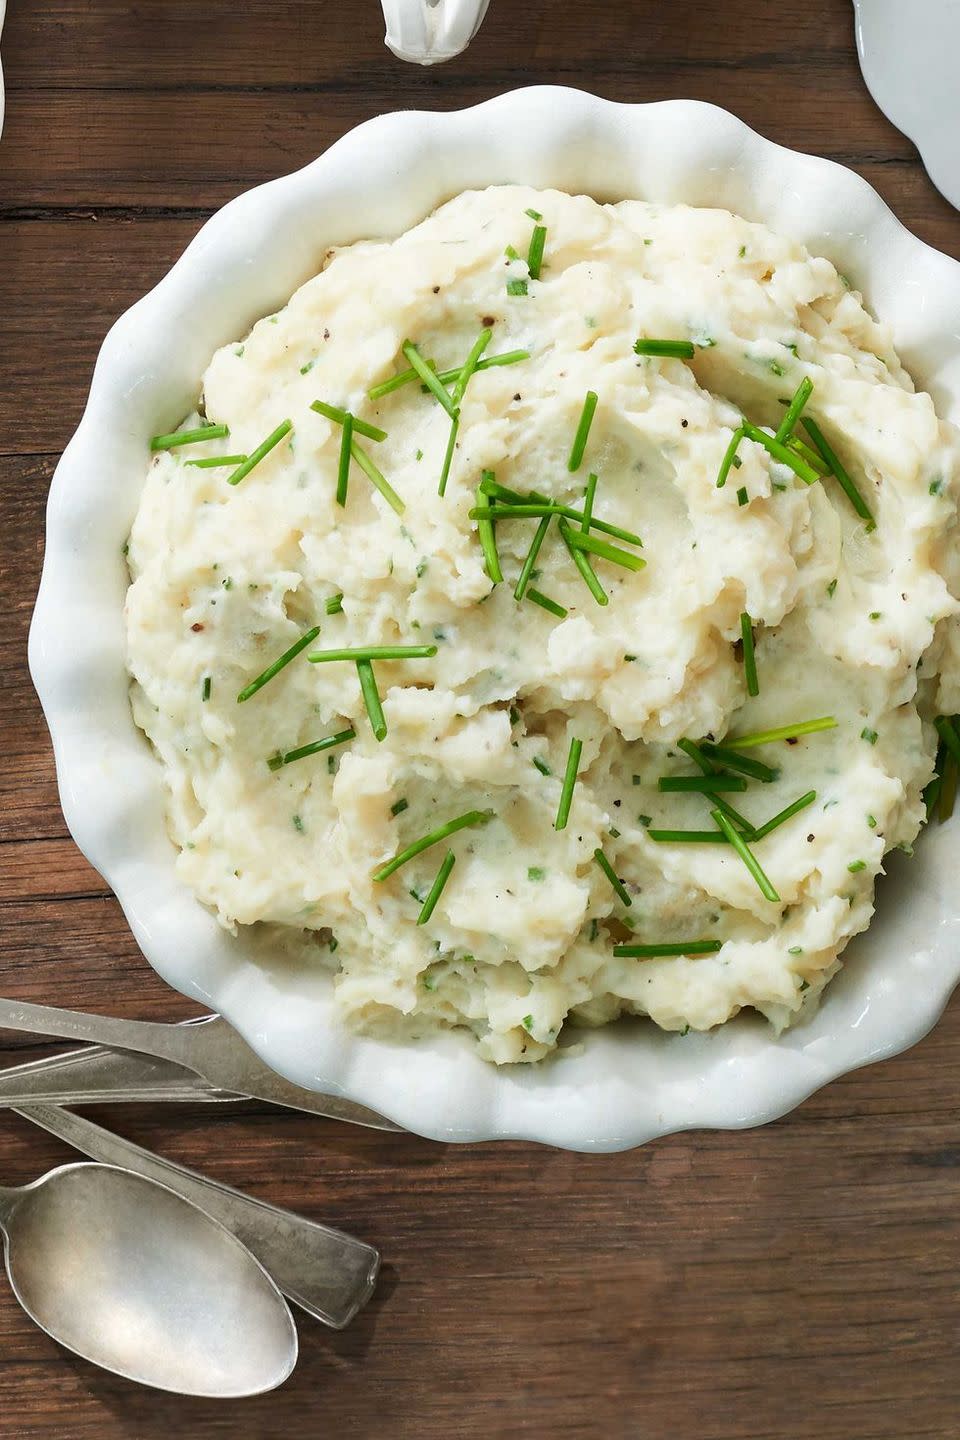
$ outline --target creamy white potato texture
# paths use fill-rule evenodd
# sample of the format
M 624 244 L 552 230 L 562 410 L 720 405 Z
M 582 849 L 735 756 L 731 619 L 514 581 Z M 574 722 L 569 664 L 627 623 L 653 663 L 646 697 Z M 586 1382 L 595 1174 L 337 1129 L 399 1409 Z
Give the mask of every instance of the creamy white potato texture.
M 917 837 L 938 743 L 933 718 L 960 710 L 955 550 L 960 444 L 898 362 L 888 333 L 832 264 L 793 242 L 726 212 L 499 187 L 458 196 L 402 237 L 335 250 L 284 308 L 214 355 L 188 428 L 222 423 L 230 435 L 152 457 L 130 543 L 126 619 L 134 714 L 162 760 L 180 875 L 228 927 L 271 924 L 308 936 L 314 963 L 331 965 L 343 1015 L 362 1028 L 466 1026 L 491 1061 L 535 1061 L 552 1051 L 567 1020 L 595 1026 L 628 1011 L 670 1030 L 709 1029 L 751 1006 L 781 1029 L 815 1002 L 849 939 L 868 925 L 885 852 Z M 835 726 L 742 749 L 775 779 L 715 769 L 744 787 L 720 793 L 746 835 L 813 790 L 816 799 L 749 845 L 777 899 L 768 898 L 735 846 L 718 842 L 712 795 L 660 789 L 661 778 L 703 776 L 679 741 L 726 743 L 827 716 Z M 485 472 L 510 491 L 582 510 L 589 475 L 597 474 L 593 517 L 642 537 L 642 548 L 590 526 L 589 536 L 647 562 L 637 570 L 593 552 L 594 595 L 565 542 L 559 516 L 498 516 L 494 535 L 504 581 L 492 583 L 474 511 Z M 484 356 L 527 352 L 515 363 L 478 369 L 465 387 L 445 495 L 437 490 L 452 425 L 445 408 L 418 380 L 371 401 L 367 391 L 407 369 L 404 341 L 453 377 L 484 328 L 493 332 Z M 834 473 L 809 482 L 765 446 L 805 377 L 814 386 L 805 407 L 861 499 L 862 516 Z M 342 426 L 310 408 L 314 400 L 347 409 L 387 438 L 354 437 L 399 497 L 398 514 L 354 458 L 344 505 L 336 503 Z M 435 645 L 435 656 L 373 662 L 387 733 L 375 739 L 354 660 L 311 663 L 316 650 Z M 377 880 L 377 870 L 414 841 L 471 810 L 492 812 Z M 286 419 L 292 430 L 234 486 L 233 469 L 187 462 L 253 452 Z M 314 626 L 320 634 L 245 702 L 237 695 Z M 555 828 L 572 740 L 583 742 L 568 824 Z M 588 391 L 599 397 L 581 463 L 571 470 L 571 448 Z M 623 945 L 684 945 L 712 941 L 712 954 L 617 955 Z M 692 341 L 692 358 L 635 353 L 638 338 Z M 447 851 L 456 859 L 429 920 L 417 922 Z M 542 517 L 545 534 L 522 602 L 514 590 Z M 744 418 L 761 431 L 742 436 L 725 485 L 716 483 L 731 440 Z M 351 728 L 356 737 L 285 763 L 279 757 Z M 538 279 L 527 272 L 536 215 L 547 232 Z M 750 696 L 741 616 L 754 642 L 758 694 Z M 793 435 L 823 471 L 802 417 Z M 704 832 L 707 840 L 655 838 L 664 831 Z M 595 856 L 600 850 L 622 885 L 618 892 Z

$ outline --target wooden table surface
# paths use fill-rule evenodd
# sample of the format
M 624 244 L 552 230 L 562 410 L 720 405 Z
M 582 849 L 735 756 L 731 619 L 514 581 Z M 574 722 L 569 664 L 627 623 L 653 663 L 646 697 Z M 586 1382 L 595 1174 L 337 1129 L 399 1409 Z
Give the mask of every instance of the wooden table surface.
M 304 1321 L 300 1368 L 280 1393 L 222 1406 L 144 1392 L 71 1359 L 33 1328 L 0 1285 L 0 1436 L 84 1439 L 247 1437 L 611 1437 L 620 1440 L 954 1440 L 960 1433 L 960 1118 L 960 1005 L 954 1003 L 935 1032 L 907 1055 L 840 1080 L 779 1123 L 749 1133 L 677 1135 L 628 1154 L 590 1158 L 518 1143 L 453 1147 L 365 1132 L 253 1104 L 225 1115 L 196 1106 L 92 1111 L 123 1134 L 250 1191 L 349 1229 L 382 1247 L 385 1269 L 377 1298 L 352 1329 L 337 1335 Z M 304 164 L 356 122 L 393 107 L 453 108 L 532 81 L 576 84 L 631 102 L 684 95 L 720 103 L 781 144 L 830 156 L 860 171 L 923 239 L 960 258 L 960 218 L 932 188 L 912 147 L 874 108 L 857 68 L 849 0 L 729 0 L 713 7 L 696 0 L 497 0 L 468 55 L 434 71 L 401 64 L 383 48 L 377 0 L 135 0 L 11 0 L 3 42 L 8 109 L 0 153 L 0 958 L 3 995 L 163 1020 L 191 1013 L 142 961 L 112 894 L 68 839 L 58 804 L 49 741 L 25 665 L 27 629 L 41 562 L 45 491 L 59 452 L 78 421 L 100 339 L 115 317 L 161 277 L 211 211 L 246 187 Z M 0 1124 L 0 1181 L 17 1184 L 68 1158 L 66 1150 L 15 1116 Z M 0 1044 L 10 1061 L 34 1053 L 5 1031 Z

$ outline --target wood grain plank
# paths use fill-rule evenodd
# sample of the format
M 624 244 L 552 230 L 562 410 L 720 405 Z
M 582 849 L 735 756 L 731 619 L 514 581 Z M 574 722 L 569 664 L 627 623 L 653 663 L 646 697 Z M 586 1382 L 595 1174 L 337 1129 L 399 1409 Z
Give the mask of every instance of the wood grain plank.
M 16 841 L 4 844 L 0 853 L 0 902 L 11 899 L 39 900 L 85 898 L 110 894 L 109 888 L 103 879 L 83 857 L 70 839 Z
M 529 70 L 518 67 L 493 78 L 467 79 L 453 91 L 428 74 L 416 94 L 377 68 L 368 83 L 347 91 L 340 82 L 327 92 L 199 90 L 116 91 L 22 90 L 8 111 L 0 157 L 0 194 L 16 197 L 17 207 L 107 205 L 216 207 L 251 185 L 297 169 L 317 156 L 349 128 L 377 114 L 396 108 L 453 109 L 487 99 L 499 91 L 528 83 Z M 775 71 L 758 70 L 732 99 L 730 70 L 716 66 L 660 67 L 640 80 L 632 68 L 595 79 L 591 87 L 609 99 L 634 102 L 691 96 L 733 109 L 744 121 L 781 144 L 854 163 L 912 157 L 912 147 L 881 120 L 863 88 L 845 68 L 815 64 L 793 103 L 783 104 L 783 77 Z M 37 166 L 36 135 L 57 134 L 68 138 Z M 557 83 L 575 83 L 583 76 L 578 64 L 572 71 L 550 73 Z M 91 105 L 99 112 L 94 130 L 85 124 Z M 243 176 L 238 175 L 237 155 L 243 156 Z
M 564 12 L 561 28 L 553 0 L 525 0 L 521 26 L 511 5 L 495 3 L 468 53 L 433 73 L 401 63 L 384 50 L 381 16 L 375 3 L 353 7 L 348 18 L 302 0 L 250 0 L 241 8 L 227 0 L 211 0 L 204 8 L 202 29 L 192 0 L 168 0 L 133 8 L 123 0 L 104 0 L 94 7 L 71 0 L 49 0 L 41 5 L 12 7 L 3 43 L 21 87 L 97 89 L 244 86 L 257 89 L 329 86 L 364 91 L 387 75 L 397 93 L 462 88 L 467 77 L 545 68 L 577 72 L 577 84 L 630 65 L 652 69 L 697 63 L 730 70 L 807 70 L 814 55 L 818 64 L 850 67 L 852 18 L 842 0 L 780 0 L 777 25 L 758 23 L 750 5 L 726 6 L 722 44 L 705 18 L 701 0 L 676 0 L 667 8 L 658 0 L 599 0 Z

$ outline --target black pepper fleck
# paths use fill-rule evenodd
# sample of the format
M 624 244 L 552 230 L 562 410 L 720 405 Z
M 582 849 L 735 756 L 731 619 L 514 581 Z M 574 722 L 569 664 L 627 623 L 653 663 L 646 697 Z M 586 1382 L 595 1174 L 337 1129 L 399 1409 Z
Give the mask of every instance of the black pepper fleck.
M 325 328 L 323 332 L 323 340 L 329 340 L 330 336 L 330 332 L 328 328 Z
M 437 295 L 440 291 L 440 286 L 436 284 L 433 288 L 433 293 Z
M 688 419 L 682 419 L 681 424 L 682 428 L 688 428 Z
M 496 322 L 496 317 L 490 316 L 483 316 L 481 322 L 483 327 L 488 328 L 492 328 Z
M 516 393 L 513 398 L 515 402 L 520 402 L 522 398 L 521 393 Z
M 815 837 L 815 835 L 811 833 L 807 837 L 808 844 L 809 843 L 814 841 Z

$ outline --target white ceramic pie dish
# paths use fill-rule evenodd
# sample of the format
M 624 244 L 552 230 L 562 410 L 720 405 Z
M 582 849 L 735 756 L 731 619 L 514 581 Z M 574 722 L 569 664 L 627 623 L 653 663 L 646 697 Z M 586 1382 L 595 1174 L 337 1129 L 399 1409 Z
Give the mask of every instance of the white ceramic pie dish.
M 53 737 L 64 814 L 78 845 L 114 888 L 145 957 L 170 984 L 226 1015 L 271 1065 L 300 1084 L 356 1099 L 426 1137 L 461 1141 L 518 1136 L 581 1150 L 614 1150 L 680 1129 L 754 1126 L 782 1115 L 829 1079 L 913 1044 L 933 1025 L 960 976 L 960 915 L 954 899 L 960 828 L 947 824 L 922 838 L 916 858 L 894 857 L 871 931 L 847 949 L 845 967 L 816 1015 L 777 1041 L 761 1021 L 743 1017 L 710 1035 L 667 1035 L 636 1021 L 584 1033 L 581 1052 L 538 1067 L 495 1068 L 478 1059 L 467 1036 L 454 1033 L 405 1044 L 356 1037 L 337 1021 L 328 977 L 296 972 L 225 933 L 175 877 L 173 849 L 164 829 L 160 768 L 131 718 L 123 659 L 122 605 L 127 579 L 122 548 L 136 508 L 150 434 L 172 428 L 195 403 L 201 375 L 213 351 L 283 303 L 319 267 L 325 247 L 365 236 L 400 233 L 460 189 L 513 180 L 616 199 L 627 196 L 726 207 L 794 236 L 838 263 L 893 329 L 900 355 L 946 416 L 960 422 L 960 266 L 909 235 L 866 182 L 834 163 L 777 148 L 722 110 L 692 101 L 622 106 L 570 89 L 538 88 L 509 93 L 465 112 L 388 114 L 355 129 L 307 168 L 240 196 L 209 221 L 165 279 L 116 323 L 100 351 L 86 412 L 56 471 L 49 498 L 46 559 L 30 637 L 30 667 Z

